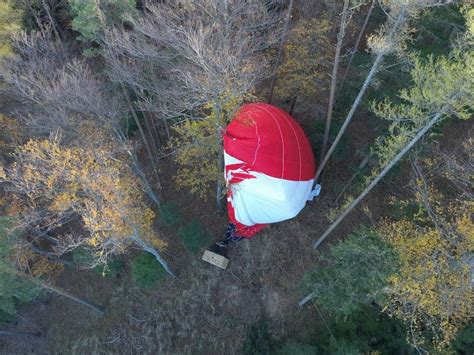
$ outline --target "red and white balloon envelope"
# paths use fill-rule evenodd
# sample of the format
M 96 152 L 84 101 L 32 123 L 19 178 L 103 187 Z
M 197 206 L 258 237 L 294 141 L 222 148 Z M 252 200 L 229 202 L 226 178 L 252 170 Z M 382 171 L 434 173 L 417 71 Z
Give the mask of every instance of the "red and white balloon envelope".
M 236 225 L 236 234 L 243 237 L 251 237 L 268 224 L 283 221 L 295 217 L 304 207 L 307 200 L 311 200 L 315 173 L 315 162 L 312 149 L 309 140 L 301 127 L 289 114 L 274 106 L 263 103 L 244 104 L 238 111 L 226 129 L 223 139 L 224 146 L 225 177 L 228 189 L 227 196 L 229 220 Z

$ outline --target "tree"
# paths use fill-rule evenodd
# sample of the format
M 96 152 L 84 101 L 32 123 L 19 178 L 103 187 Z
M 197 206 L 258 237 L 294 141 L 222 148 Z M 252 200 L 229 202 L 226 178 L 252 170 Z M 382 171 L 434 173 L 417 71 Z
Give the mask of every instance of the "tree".
M 120 25 L 124 22 L 129 21 L 132 17 L 137 15 L 136 0 L 114 0 L 110 1 L 96 0 L 71 0 L 69 3 L 71 8 L 71 12 L 73 16 L 72 25 L 72 29 L 80 33 L 78 39 L 82 41 L 95 42 L 99 41 L 105 28 Z
M 14 239 L 11 234 L 18 231 L 10 220 L 4 217 L 0 217 L 0 291 L 1 289 L 0 297 L 2 301 L 0 311 L 10 314 L 16 313 L 15 309 L 19 302 L 25 302 L 30 301 L 39 295 L 39 289 L 44 289 L 55 293 L 88 307 L 101 314 L 104 314 L 104 308 L 98 305 L 73 295 L 66 291 L 50 284 L 29 274 L 23 270 L 18 270 L 18 264 L 15 260 L 18 256 L 15 250 L 15 244 Z
M 84 60 L 76 59 L 68 46 L 62 45 L 47 32 L 23 33 L 15 38 L 12 46 L 16 55 L 3 60 L 0 70 L 0 78 L 8 85 L 4 90 L 13 98 L 27 103 L 15 114 L 29 134 L 36 137 L 44 137 L 59 130 L 65 140 L 75 144 L 81 144 L 84 140 L 91 142 L 95 132 L 90 129 L 100 123 L 102 133 L 118 142 L 129 156 L 132 169 L 140 179 L 151 200 L 159 207 L 160 201 L 153 188 L 154 183 L 146 176 L 126 133 L 128 124 L 126 116 L 128 105 L 124 104 L 124 97 L 91 70 Z M 159 180 L 157 174 L 154 180 Z
M 369 45 L 372 51 L 376 55 L 371 68 L 340 129 L 336 137 L 318 167 L 315 177 L 317 182 L 326 164 L 336 147 L 350 122 L 364 95 L 367 88 L 377 72 L 382 61 L 386 55 L 403 47 L 403 41 L 408 29 L 407 22 L 409 18 L 413 16 L 422 8 L 428 6 L 432 3 L 437 6 L 439 1 L 411 0 L 407 1 L 391 0 L 385 0 L 389 12 L 389 16 L 384 26 L 380 29 L 378 34 L 369 38 Z
M 0 251 L 2 258 L 0 262 L 0 314 L 14 315 L 16 313 L 16 309 L 19 304 L 28 302 L 38 296 L 38 288 L 25 280 L 14 276 L 4 263 L 3 259 L 7 254 L 2 248 Z M 0 218 L 0 247 L 4 244 L 12 224 L 13 224 L 11 220 L 2 216 Z
M 392 297 L 391 302 L 386 304 L 386 311 L 402 320 L 408 325 L 410 342 L 416 347 L 424 346 L 425 341 L 422 336 L 431 337 L 434 344 L 441 350 L 454 339 L 458 329 L 467 323 L 472 317 L 474 298 L 474 293 L 471 282 L 471 267 L 465 258 L 472 253 L 472 249 L 467 232 L 472 234 L 473 226 L 465 210 L 462 215 L 452 224 L 444 223 L 443 227 L 452 228 L 452 233 L 443 235 L 443 231 L 434 227 L 422 227 L 420 222 L 402 221 L 385 224 L 381 229 L 381 233 L 385 233 L 400 256 L 402 265 L 399 275 L 393 275 L 390 279 Z
M 411 203 L 418 207 L 412 218 L 405 216 L 398 220 L 388 219 L 383 222 L 379 229 L 400 256 L 401 266 L 398 274 L 393 275 L 390 279 L 392 297 L 386 305 L 386 311 L 405 322 L 409 331 L 409 340 L 416 347 L 423 347 L 428 337 L 440 352 L 454 339 L 458 331 L 472 319 L 474 300 L 474 293 L 472 277 L 472 262 L 474 226 L 471 216 L 472 210 L 470 194 L 461 189 L 449 191 L 449 187 L 458 187 L 459 177 L 464 175 L 467 179 L 469 172 L 465 170 L 462 174 L 453 175 L 443 155 L 431 155 L 432 151 L 428 151 L 426 156 L 421 158 L 417 155 L 411 160 L 413 173 L 410 185 L 413 197 L 399 202 L 403 206 Z M 472 142 L 468 140 L 464 148 L 472 147 Z M 457 156 L 463 157 L 462 150 Z
M 304 282 L 305 287 L 320 306 L 338 318 L 345 318 L 360 310 L 365 306 L 375 303 L 380 304 L 384 302 L 388 296 L 385 289 L 388 285 L 389 277 L 397 272 L 398 268 L 397 253 L 380 236 L 376 231 L 363 227 L 351 234 L 346 239 L 331 247 L 328 256 L 322 256 L 321 261 L 324 266 L 318 266 L 305 275 Z M 301 301 L 300 306 L 305 303 Z
M 197 144 L 207 148 L 208 159 L 217 167 L 206 173 L 200 192 L 213 180 L 216 184 L 216 202 L 219 209 L 222 204 L 222 169 L 221 126 L 231 118 L 222 115 L 232 110 L 225 110 L 225 106 L 232 102 L 240 103 L 246 95 L 263 76 L 263 50 L 272 44 L 274 38 L 271 30 L 277 25 L 279 17 L 272 2 L 257 0 L 232 2 L 213 0 L 184 2 L 175 0 L 148 6 L 145 14 L 133 21 L 133 31 L 111 30 L 107 32 L 104 40 L 105 56 L 109 67 L 110 79 L 129 87 L 137 98 L 136 106 L 139 111 L 159 114 L 167 131 L 168 122 L 185 125 L 176 132 L 191 132 L 186 121 L 208 121 L 205 135 L 195 137 L 191 147 L 180 144 L 177 150 L 193 150 Z M 195 161 L 194 166 L 201 162 Z
M 346 30 L 349 24 L 354 8 L 363 4 L 356 1 L 344 0 L 339 31 L 337 37 L 337 41 L 333 66 L 331 77 L 330 93 L 327 111 L 326 121 L 324 133 L 322 147 L 321 145 L 320 160 L 322 161 L 326 152 L 330 131 L 333 111 L 335 99 L 337 83 L 338 71 L 340 60 L 340 55 L 345 35 Z M 352 5 L 351 8 L 348 6 Z
M 404 212 L 403 216 L 385 218 L 374 228 L 350 235 L 346 239 L 330 249 L 330 255 L 322 260 L 324 264 L 306 275 L 305 283 L 311 293 L 301 304 L 313 299 L 324 308 L 337 315 L 350 316 L 358 311 L 361 306 L 374 302 L 382 311 L 404 323 L 409 343 L 420 352 L 433 349 L 444 352 L 461 329 L 472 320 L 474 297 L 472 277 L 472 261 L 474 224 L 471 217 L 472 211 L 470 193 L 458 185 L 461 176 L 467 177 L 473 172 L 465 169 L 452 174 L 451 165 L 453 154 L 446 158 L 445 153 L 435 154 L 433 150 L 423 152 L 423 159 L 416 155 L 412 160 L 413 175 L 405 199 L 397 199 L 397 203 Z M 466 158 L 465 152 L 472 148 L 472 142 L 468 138 L 464 150 L 457 154 L 455 158 Z M 367 234 L 375 239 L 367 239 Z
M 366 187 L 355 200 L 349 200 L 338 217 L 313 245 L 316 249 L 325 239 L 354 208 L 377 184 L 432 127 L 448 116 L 454 115 L 462 119 L 470 119 L 470 110 L 472 110 L 473 94 L 473 74 L 474 57 L 471 48 L 473 36 L 468 32 L 458 45 L 449 58 L 441 57 L 435 60 L 431 57 L 426 63 L 413 56 L 413 69 L 411 73 L 414 85 L 411 89 L 401 91 L 400 96 L 406 103 L 395 105 L 385 102 L 374 106 L 374 111 L 380 116 L 392 122 L 389 128 L 390 136 L 377 144 L 375 150 L 379 160 L 379 165 L 366 180 Z
M 371 4 L 368 11 L 367 12 L 365 19 L 355 43 L 353 48 L 351 51 L 349 59 L 346 64 L 346 67 L 338 88 L 336 96 L 337 97 L 341 89 L 344 85 L 345 80 L 350 70 L 353 59 L 359 48 L 360 43 L 362 39 L 368 24 L 374 8 L 376 4 L 376 0 L 371 0 L 370 2 Z
M 143 201 L 140 186 L 136 184 L 132 171 L 122 161 L 126 156 L 113 141 L 108 141 L 102 137 L 97 140 L 103 143 L 99 146 L 65 147 L 60 144 L 60 139 L 57 135 L 51 140 L 31 140 L 16 150 L 15 161 L 10 168 L 6 169 L 2 182 L 7 184 L 5 188 L 24 198 L 23 206 L 28 206 L 20 214 L 23 226 L 39 226 L 40 230 L 54 230 L 79 217 L 86 232 L 72 235 L 62 235 L 54 249 L 60 255 L 81 246 L 91 250 L 95 257 L 90 267 L 106 263 L 110 255 L 123 253 L 131 243 L 137 244 L 142 248 L 152 253 L 169 273 L 173 274 L 166 262 L 161 258 L 155 248 L 162 249 L 167 245 L 155 236 L 152 224 L 154 213 Z
M 330 58 L 332 49 L 329 40 L 330 22 L 327 14 L 324 13 L 315 18 L 303 18 L 299 20 L 289 32 L 284 44 L 281 57 L 276 76 L 278 80 L 271 97 L 283 101 L 290 101 L 293 97 L 298 97 L 300 102 L 313 99 L 322 94 L 321 91 L 325 78 L 325 73 L 329 67 Z M 273 52 L 269 51 L 269 55 L 273 55 Z
M 272 102 L 274 88 L 276 83 L 278 67 L 279 67 L 282 55 L 286 37 L 288 32 L 288 28 L 291 17 L 292 10 L 293 8 L 294 0 L 290 0 L 283 30 L 274 66 L 274 69 L 270 86 L 270 91 L 268 99 L 268 103 Z
M 21 29 L 21 12 L 19 9 L 15 9 L 13 1 L 9 0 L 1 0 L 0 3 L 0 57 L 9 56 L 13 54 L 10 44 L 11 38 L 14 34 L 18 33 Z

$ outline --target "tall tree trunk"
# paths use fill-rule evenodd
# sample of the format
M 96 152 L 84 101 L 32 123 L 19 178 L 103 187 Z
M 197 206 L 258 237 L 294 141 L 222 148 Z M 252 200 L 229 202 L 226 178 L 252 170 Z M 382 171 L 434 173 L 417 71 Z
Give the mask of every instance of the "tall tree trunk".
M 60 263 L 67 266 L 72 267 L 75 265 L 72 261 L 61 258 L 48 251 L 41 249 L 36 246 L 32 244 L 31 247 L 32 251 L 36 253 L 45 257 L 54 262 Z
M 62 48 L 62 42 L 60 34 L 59 36 L 58 28 L 56 24 L 56 22 L 52 15 L 50 11 L 49 5 L 47 4 L 45 0 L 42 0 L 42 4 L 45 11 L 48 17 L 51 24 L 51 28 L 52 28 L 55 35 Z
M 351 64 L 353 60 L 355 54 L 358 50 L 361 40 L 366 29 L 373 10 L 375 6 L 375 0 L 372 0 L 371 5 L 368 11 L 364 22 L 360 31 L 357 39 L 346 67 L 338 88 L 338 96 L 342 88 L 346 78 L 350 70 Z
M 0 330 L 0 336 L 27 336 L 40 337 L 41 335 L 42 334 L 38 332 L 34 333 L 28 332 L 10 331 L 4 330 Z
M 370 71 L 369 72 L 348 114 L 335 139 L 318 168 L 315 177 L 315 183 L 317 183 L 322 172 L 327 162 L 337 146 L 343 135 L 347 127 L 351 121 L 355 112 L 358 107 L 365 92 L 368 86 L 372 80 L 375 74 L 378 70 L 380 64 L 386 53 L 383 51 L 378 52 L 375 60 Z M 398 31 L 402 23 L 406 16 L 406 10 L 400 12 L 397 17 L 388 35 L 387 34 L 388 38 L 392 38 L 394 34 Z
M 372 181 L 363 191 L 339 216 L 328 228 L 319 239 L 313 244 L 313 248 L 318 248 L 321 244 L 327 237 L 340 223 L 358 204 L 378 183 L 388 172 L 395 164 L 399 162 L 402 157 L 406 154 L 431 127 L 439 121 L 443 114 L 447 111 L 444 109 L 439 112 L 421 129 L 418 132 L 411 140 L 385 167 Z
M 150 246 L 144 241 L 136 235 L 131 238 L 145 251 L 148 252 L 153 255 L 160 264 L 161 264 L 168 274 L 175 278 L 176 276 L 169 265 L 161 256 L 158 252 L 157 250 Z
M 34 284 L 42 288 L 46 289 L 78 303 L 90 308 L 99 314 L 103 315 L 105 311 L 104 307 L 91 302 L 81 298 L 77 297 L 62 289 L 55 286 L 49 284 L 32 276 L 19 271 L 15 270 L 15 274 L 20 277 L 24 278 L 28 280 Z
M 146 192 L 148 196 L 158 208 L 161 208 L 160 200 L 158 196 L 154 191 L 144 172 L 141 167 L 137 157 L 131 150 L 127 149 L 126 152 L 130 157 L 132 161 L 131 167 L 135 174 L 139 177 L 142 182 Z M 115 127 L 114 130 L 116 136 L 119 141 L 125 144 L 127 139 L 120 130 Z
M 167 138 L 169 140 L 171 137 L 168 124 L 167 121 L 167 120 L 164 116 L 163 118 L 163 123 L 164 125 Z
M 26 231 L 30 233 L 44 241 L 51 245 L 56 246 L 60 243 L 59 242 L 56 238 L 52 237 L 38 229 L 30 226 L 26 226 Z
M 157 147 L 157 149 L 161 148 L 162 144 L 163 146 L 162 140 L 159 134 L 155 120 L 153 115 L 149 112 L 144 112 L 145 117 L 147 117 L 150 123 L 151 129 L 152 129 L 152 133 L 154 136 L 156 141 Z
M 315 293 L 311 293 L 309 294 L 298 303 L 298 306 L 301 307 L 302 307 L 307 303 L 316 297 L 316 295 Z
M 158 148 L 154 135 L 150 121 L 148 117 L 144 111 L 143 114 L 145 125 L 146 128 L 151 141 L 151 146 L 154 156 L 158 157 L 159 153 L 158 152 Z
M 297 95 L 293 96 L 293 97 L 292 101 L 290 105 L 289 114 L 292 115 L 297 101 Z
M 218 170 L 223 173 L 224 171 L 223 147 L 222 146 L 221 128 L 220 123 L 223 121 L 221 115 L 223 115 L 222 109 L 220 104 L 217 104 L 215 108 L 216 112 L 216 145 L 219 147 L 218 152 L 217 160 Z M 222 177 L 217 177 L 216 182 L 216 207 L 219 212 L 223 212 L 223 195 L 222 197 L 223 190 Z
M 281 40 L 280 42 L 276 60 L 272 77 L 272 81 L 270 87 L 270 91 L 268 101 L 269 104 L 271 104 L 273 96 L 273 93 L 276 81 L 277 73 L 280 63 L 283 51 L 283 49 L 287 34 L 288 30 L 289 23 L 291 18 L 291 14 L 293 6 L 294 0 L 290 0 L 290 3 L 288 8 L 288 12 L 286 17 L 284 26 Z
M 323 141 L 320 154 L 320 161 L 322 161 L 324 157 L 327 147 L 331 124 L 334 104 L 335 94 L 337 83 L 337 76 L 340 59 L 340 54 L 344 39 L 345 35 L 346 28 L 348 24 L 349 4 L 349 0 L 344 0 L 339 31 L 337 38 L 337 42 L 332 72 L 330 91 L 330 95 L 328 104 L 326 121 L 324 134 Z
M 146 137 L 145 133 L 141 124 L 132 105 L 130 98 L 124 86 L 121 83 L 121 89 L 129 107 L 129 110 L 133 117 L 135 122 L 136 123 L 139 130 L 142 138 L 144 142 L 148 157 L 154 173 L 154 175 L 158 184 L 161 185 L 160 179 L 154 161 L 152 150 Z

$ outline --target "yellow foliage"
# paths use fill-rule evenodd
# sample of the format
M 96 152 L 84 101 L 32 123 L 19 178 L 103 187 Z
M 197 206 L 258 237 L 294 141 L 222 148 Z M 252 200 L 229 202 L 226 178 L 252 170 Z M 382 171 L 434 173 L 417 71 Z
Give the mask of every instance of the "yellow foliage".
M 13 55 L 12 50 L 10 44 L 11 36 L 21 30 L 21 20 L 22 14 L 20 10 L 13 7 L 13 1 L 9 0 L 0 0 L 0 58 L 3 57 Z
M 29 273 L 35 276 L 45 276 L 54 278 L 60 275 L 64 268 L 63 264 L 55 262 L 50 260 L 46 257 L 38 254 L 31 250 L 29 246 L 19 243 L 13 245 L 14 254 L 12 256 L 16 257 L 16 262 L 19 268 L 24 271 Z
M 59 276 L 64 269 L 64 266 L 61 264 L 50 260 L 45 257 L 37 255 L 34 260 L 32 264 L 31 271 L 32 276 L 47 276 L 55 278 Z
M 124 252 L 132 236 L 136 235 L 145 240 L 152 242 L 155 247 L 164 248 L 167 244 L 157 238 L 153 229 L 154 212 L 144 202 L 140 183 L 135 178 L 131 170 L 121 156 L 109 145 L 90 147 L 65 147 L 60 145 L 58 139 L 50 140 L 31 140 L 18 148 L 15 155 L 17 161 L 7 172 L 7 177 L 15 186 L 17 191 L 28 196 L 27 204 L 36 204 L 36 210 L 42 209 L 47 211 L 56 218 L 74 213 L 80 216 L 87 233 L 82 242 L 94 249 L 98 258 L 108 254 Z
M 175 160 L 179 166 L 175 179 L 177 186 L 183 188 L 188 188 L 191 192 L 196 194 L 205 199 L 209 194 L 211 184 L 216 183 L 219 179 L 223 179 L 223 167 L 219 166 L 218 161 L 219 154 L 222 154 L 222 140 L 220 134 L 220 129 L 226 126 L 244 99 L 240 96 L 233 95 L 231 92 L 227 92 L 215 101 L 204 106 L 203 110 L 208 113 L 200 120 L 188 120 L 177 126 L 174 129 L 175 136 L 170 141 L 167 149 L 176 150 Z
M 474 210 L 472 202 L 463 195 L 456 198 L 444 196 L 434 185 L 434 175 L 424 171 L 423 175 L 413 180 L 415 202 L 421 207 L 412 220 L 384 221 L 380 231 L 399 254 L 400 261 L 400 272 L 390 278 L 390 289 L 391 299 L 386 309 L 392 314 L 405 321 L 411 330 L 412 341 L 419 344 L 423 343 L 422 331 L 430 330 L 433 335 L 433 342 L 440 351 L 453 340 L 458 329 L 470 321 L 474 314 L 474 293 L 472 282 L 472 271 L 469 261 L 474 251 L 474 223 L 472 217 Z M 440 163 L 437 158 L 429 157 L 424 166 L 440 167 Z
M 274 92 L 275 97 L 282 99 L 289 99 L 296 95 L 313 99 L 321 93 L 321 87 L 325 90 L 329 86 L 325 83 L 331 79 L 329 75 L 331 62 L 334 50 L 329 38 L 329 32 L 331 29 L 331 24 L 327 15 L 324 14 L 317 18 L 305 19 L 300 20 L 290 32 L 284 45 L 282 60 L 277 72 L 277 80 Z

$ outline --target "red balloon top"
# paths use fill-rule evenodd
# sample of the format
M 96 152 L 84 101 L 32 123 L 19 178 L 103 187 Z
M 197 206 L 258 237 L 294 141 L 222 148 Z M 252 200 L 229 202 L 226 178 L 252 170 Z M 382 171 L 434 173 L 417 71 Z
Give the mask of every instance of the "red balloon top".
M 315 162 L 311 146 L 307 137 L 300 125 L 287 113 L 276 107 L 265 103 L 244 104 L 237 112 L 235 116 L 228 126 L 224 138 L 224 149 L 227 154 L 246 163 L 246 168 L 277 178 L 295 181 L 307 181 L 313 179 L 315 174 Z

